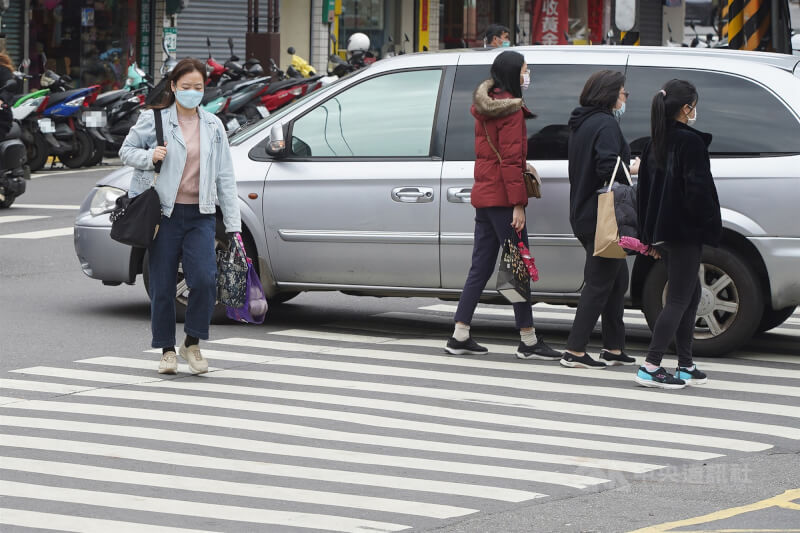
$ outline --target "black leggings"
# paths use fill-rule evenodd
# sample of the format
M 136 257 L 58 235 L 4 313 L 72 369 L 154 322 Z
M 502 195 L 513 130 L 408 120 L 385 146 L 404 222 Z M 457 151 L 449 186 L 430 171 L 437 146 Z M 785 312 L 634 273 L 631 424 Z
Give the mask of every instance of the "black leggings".
M 573 324 L 566 345 L 566 349 L 575 352 L 584 352 L 590 336 L 600 316 L 602 316 L 602 326 L 603 348 L 610 350 L 623 350 L 625 343 L 625 326 L 623 320 L 625 297 L 629 281 L 626 259 L 611 259 L 594 256 L 594 235 L 582 235 L 578 237 L 586 251 L 586 260 L 584 270 L 584 286 L 581 292 Z
M 646 361 L 653 365 L 660 366 L 664 354 L 674 337 L 679 367 L 689 367 L 693 365 L 692 344 L 697 310 L 701 295 L 700 283 L 698 275 L 702 252 L 702 245 L 691 243 L 666 243 L 663 247 L 668 273 L 668 283 L 666 303 L 657 320 L 654 327 Z

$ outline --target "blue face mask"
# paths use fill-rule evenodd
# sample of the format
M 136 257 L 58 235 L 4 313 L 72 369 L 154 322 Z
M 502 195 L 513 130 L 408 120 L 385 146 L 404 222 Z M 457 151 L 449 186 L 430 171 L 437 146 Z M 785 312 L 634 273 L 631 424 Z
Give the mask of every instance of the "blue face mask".
M 511 45 L 510 41 L 502 41 L 501 47 L 510 47 Z
M 175 92 L 176 99 L 180 105 L 188 109 L 196 108 L 202 101 L 204 94 L 202 91 L 190 90 L 179 90 Z
M 623 102 L 621 107 L 617 109 L 613 109 L 613 114 L 615 118 L 620 119 L 625 112 L 626 104 L 627 103 Z

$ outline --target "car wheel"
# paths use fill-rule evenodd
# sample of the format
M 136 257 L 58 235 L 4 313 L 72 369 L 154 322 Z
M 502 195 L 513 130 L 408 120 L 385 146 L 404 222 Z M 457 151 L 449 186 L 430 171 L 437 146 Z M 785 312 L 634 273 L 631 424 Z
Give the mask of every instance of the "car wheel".
M 84 165 L 91 156 L 94 149 L 94 144 L 90 136 L 87 132 L 80 130 L 74 131 L 75 139 L 75 150 L 69 154 L 59 156 L 60 161 L 66 166 L 70 168 L 78 168 Z
M 756 331 L 762 317 L 764 306 L 764 296 L 756 274 L 738 255 L 728 249 L 704 247 L 699 275 L 702 293 L 696 319 L 693 349 L 695 354 L 712 357 L 726 354 L 738 348 L 748 341 Z M 666 266 L 663 261 L 659 261 L 648 274 L 642 292 L 642 308 L 651 331 L 665 303 L 668 288 Z
M 48 158 L 48 149 L 43 135 L 37 132 L 33 132 L 33 143 L 26 143 L 27 161 L 31 172 L 37 171 L 43 168 Z
M 770 306 L 766 306 L 760 323 L 757 329 L 757 333 L 763 333 L 779 326 L 785 322 L 796 311 L 796 306 L 791 306 L 777 310 L 772 309 Z

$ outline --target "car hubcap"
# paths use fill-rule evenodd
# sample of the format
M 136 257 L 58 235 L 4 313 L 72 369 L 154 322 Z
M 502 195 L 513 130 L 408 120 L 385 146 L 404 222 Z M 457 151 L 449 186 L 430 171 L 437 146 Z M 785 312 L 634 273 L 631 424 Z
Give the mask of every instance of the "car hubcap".
M 698 275 L 700 283 L 701 293 L 700 301 L 698 306 L 694 338 L 699 339 L 706 339 L 719 336 L 731 327 L 737 316 L 739 305 L 739 295 L 736 285 L 728 274 L 718 267 L 709 264 L 701 263 Z M 666 304 L 668 284 L 664 288 L 662 299 L 662 305 Z

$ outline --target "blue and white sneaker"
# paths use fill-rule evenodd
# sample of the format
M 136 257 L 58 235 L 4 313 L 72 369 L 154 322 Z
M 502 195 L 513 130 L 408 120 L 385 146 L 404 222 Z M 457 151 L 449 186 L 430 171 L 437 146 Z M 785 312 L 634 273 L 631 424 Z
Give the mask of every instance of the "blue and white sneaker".
M 635 380 L 640 386 L 668 389 L 681 389 L 686 386 L 686 382 L 671 375 L 662 367 L 660 367 L 651 373 L 642 365 L 635 376 Z
M 696 365 L 694 365 L 694 369 L 690 370 L 685 367 L 678 367 L 676 370 L 675 377 L 684 381 L 689 385 L 693 386 L 706 384 L 708 381 L 707 375 L 698 369 Z

